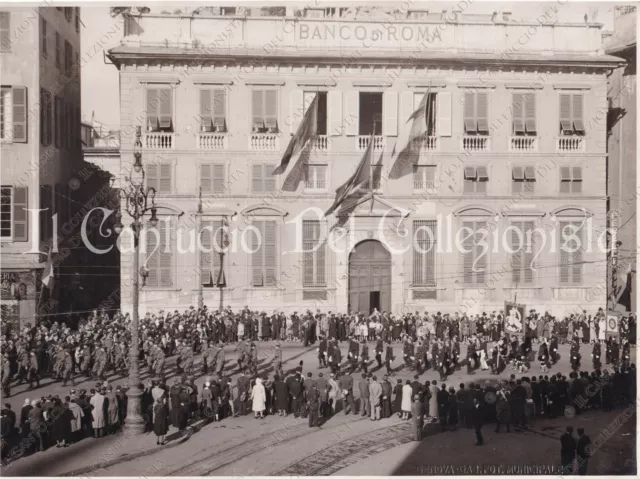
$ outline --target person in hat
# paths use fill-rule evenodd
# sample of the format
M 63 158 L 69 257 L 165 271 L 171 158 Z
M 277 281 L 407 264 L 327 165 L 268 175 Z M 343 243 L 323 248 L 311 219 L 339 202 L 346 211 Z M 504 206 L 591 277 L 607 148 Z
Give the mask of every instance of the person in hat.
M 281 376 L 279 377 L 284 377 L 284 372 L 282 368 L 282 352 L 280 344 L 276 342 L 275 346 L 274 351 L 273 365 L 275 374 Z

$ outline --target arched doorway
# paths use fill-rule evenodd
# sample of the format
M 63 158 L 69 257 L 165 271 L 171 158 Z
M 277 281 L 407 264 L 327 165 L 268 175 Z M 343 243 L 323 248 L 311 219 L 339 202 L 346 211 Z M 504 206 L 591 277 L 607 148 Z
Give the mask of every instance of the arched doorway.
M 391 303 L 391 255 L 378 240 L 367 240 L 358 244 L 350 254 L 349 259 L 349 310 L 369 314 L 376 308 L 380 311 L 390 311 Z

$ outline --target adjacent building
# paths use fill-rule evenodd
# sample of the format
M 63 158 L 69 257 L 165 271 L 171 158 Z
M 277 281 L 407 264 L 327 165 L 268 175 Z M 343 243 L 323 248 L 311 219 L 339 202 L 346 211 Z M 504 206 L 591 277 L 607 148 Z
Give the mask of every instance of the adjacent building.
M 140 258 L 149 273 L 140 295 L 140 312 L 188 308 L 200 299 L 211 308 L 226 306 L 302 312 L 310 308 L 328 311 L 464 311 L 472 313 L 502 309 L 505 301 L 517 301 L 532 309 L 560 314 L 606 306 L 607 288 L 607 125 L 598 115 L 607 111 L 607 72 L 624 64 L 624 59 L 604 53 L 600 24 L 585 21 L 559 22 L 551 9 L 529 22 L 515 22 L 507 12 L 466 16 L 464 11 L 390 11 L 383 14 L 338 8 L 288 8 L 253 16 L 225 10 L 186 15 L 143 13 L 125 16 L 125 37 L 108 55 L 120 71 L 121 171 L 114 172 L 119 182 L 132 173 L 135 131 L 140 126 L 146 184 L 155 188 L 160 222 L 157 230 L 147 229 Z M 314 96 L 318 96 L 317 135 L 282 175 L 272 175 Z M 337 190 L 355 171 L 373 135 L 372 178 L 331 216 L 324 218 Z M 425 105 L 424 134 L 397 159 L 393 148 L 406 131 L 408 118 L 420 104 Z M 121 285 L 123 310 L 131 309 L 132 250 L 130 233 L 121 236 Z M 229 243 L 223 257 L 212 245 Z M 519 231 L 527 247 L 519 249 Z
M 2 257 L 2 319 L 13 323 L 33 321 L 39 300 L 43 314 L 55 314 L 60 308 L 60 295 L 67 276 L 67 264 L 74 251 L 67 244 L 75 234 L 73 191 L 82 181 L 80 134 L 80 13 L 78 8 L 46 8 L 36 7 L 3 7 L 0 12 L 1 125 L 0 130 L 1 186 L 0 253 Z M 50 294 L 41 295 L 41 274 L 47 257 L 39 252 L 48 252 L 54 233 L 54 214 L 57 219 L 58 247 L 53 246 L 54 272 L 59 286 Z M 38 216 L 26 210 L 39 208 L 45 211 Z
M 612 230 L 616 232 L 615 240 L 620 242 L 619 246 L 613 249 L 609 278 L 615 278 L 615 283 L 610 285 L 610 308 L 616 308 L 616 302 L 627 285 L 627 277 L 630 272 L 631 302 L 628 306 L 632 311 L 636 311 L 636 268 L 638 240 L 637 235 L 637 145 L 636 68 L 636 20 L 637 14 L 635 6 L 616 7 L 613 34 L 606 39 L 605 45 L 607 54 L 618 56 L 627 62 L 624 66 L 613 71 L 609 78 L 608 101 L 609 105 L 608 124 L 608 169 L 607 184 L 609 200 L 609 220 Z

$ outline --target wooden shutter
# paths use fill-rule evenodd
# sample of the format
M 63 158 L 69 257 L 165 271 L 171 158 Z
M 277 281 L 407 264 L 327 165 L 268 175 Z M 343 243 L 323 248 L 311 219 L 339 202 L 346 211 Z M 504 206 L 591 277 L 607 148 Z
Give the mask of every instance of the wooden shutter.
M 482 284 L 485 282 L 485 278 L 487 266 L 487 261 L 490 250 L 488 243 L 489 239 L 488 232 L 484 233 L 479 231 L 488 227 L 485 221 L 479 221 L 475 223 L 476 227 L 475 232 L 476 230 L 475 263 L 476 274 L 475 280 L 476 284 Z M 483 252 L 484 246 L 480 243 L 487 243 L 487 250 Z
M 329 134 L 332 136 L 341 136 L 343 132 L 342 98 L 342 91 L 330 91 L 328 95 L 329 123 Z
M 278 112 L 277 103 L 277 90 L 267 90 L 264 94 L 264 109 L 265 113 L 264 115 L 265 127 L 273 129 L 277 128 L 277 116 Z
M 560 259 L 560 284 L 568 284 L 569 282 L 570 267 L 569 262 L 570 262 L 571 254 L 563 246 L 565 242 L 563 233 L 566 226 L 571 223 L 565 222 L 561 222 L 559 225 L 559 237 Z M 567 235 L 569 232 L 567 230 Z
M 399 114 L 400 128 L 401 130 L 408 127 L 407 123 L 410 117 L 415 110 L 414 103 L 414 98 L 419 95 L 411 91 L 403 91 L 400 93 L 399 108 Z
M 325 270 L 326 258 L 326 241 L 322 241 L 323 240 L 322 231 L 322 223 L 318 220 L 316 228 L 317 236 L 316 243 L 321 240 L 322 243 L 315 253 L 316 257 L 316 271 L 315 284 L 318 286 L 326 286 L 326 274 Z
M 567 193 L 571 192 L 571 171 L 570 167 L 566 167 L 562 166 L 564 167 L 560 167 L 560 193 Z
M 209 164 L 200 164 L 200 186 L 203 193 L 214 193 L 213 178 L 213 165 Z
M 276 260 L 277 262 L 276 253 L 276 221 L 264 221 L 264 236 L 263 240 L 265 245 L 264 250 L 265 280 L 267 285 L 274 285 L 276 278 Z
M 46 96 L 46 91 L 41 87 L 40 94 L 40 141 L 42 145 L 47 146 L 46 139 L 47 126 L 46 123 L 46 105 L 47 101 Z
M 524 119 L 525 115 L 524 113 L 525 107 L 524 94 L 517 93 L 512 95 L 513 125 L 513 134 L 519 134 L 517 133 L 523 134 L 525 131 L 525 123 Z
M 221 89 L 213 90 L 213 125 L 216 127 L 217 131 L 226 131 L 226 94 L 225 90 Z
M 10 25 L 10 12 L 0 12 L 0 50 L 5 51 L 9 51 L 11 44 L 10 36 L 11 32 Z
M 387 136 L 398 136 L 398 96 L 397 92 L 391 91 L 387 91 L 383 93 L 383 111 L 384 117 L 383 130 L 383 134 Z
M 28 191 L 27 187 L 14 187 L 13 208 L 13 240 L 16 242 L 28 241 Z
M 572 117 L 571 110 L 572 112 L 571 98 L 571 94 L 560 94 L 560 126 L 561 130 L 566 131 L 572 131 Z
M 26 143 L 28 134 L 27 127 L 27 88 L 23 86 L 12 87 L 13 119 L 13 142 L 17 142 Z
M 213 164 L 212 167 L 212 171 L 213 193 L 223 193 L 225 188 L 224 168 L 224 164 Z
M 162 236 L 161 227 L 162 223 L 159 223 L 156 228 L 150 228 L 145 234 L 147 245 L 146 254 L 148 255 L 146 263 L 149 273 L 146 281 L 146 285 L 154 287 L 159 285 L 159 251 L 163 246 L 158 246 L 156 250 L 156 245 L 162 245 Z
M 158 90 L 153 88 L 149 88 L 146 90 L 147 106 L 147 121 L 148 129 L 152 131 L 157 130 L 159 126 L 159 115 L 158 94 Z
M 469 230 L 464 230 L 462 234 L 464 239 L 462 244 L 463 254 L 463 280 L 465 284 L 473 284 L 473 267 L 475 255 L 475 247 L 474 245 L 475 241 L 474 237 L 475 227 L 474 222 L 470 221 L 466 221 L 462 223 L 462 228 L 469 228 L 471 232 L 469 235 Z
M 252 192 L 264 192 L 263 173 L 263 165 L 259 164 L 252 164 Z
M 510 231 L 510 247 L 513 252 L 511 260 L 512 278 L 513 283 L 520 283 L 523 276 L 523 261 L 524 263 L 523 247 L 519 240 L 518 231 L 522 235 L 524 234 L 523 229 L 523 222 L 514 222 Z
M 478 132 L 487 133 L 489 132 L 489 107 L 488 103 L 489 97 L 489 93 L 485 92 L 479 92 L 476 94 L 477 104 L 476 113 L 478 129 Z
M 536 97 L 535 93 L 530 93 L 525 95 L 525 127 L 527 133 L 536 133 L 537 129 L 536 122 Z
M 173 247 L 171 243 L 172 231 L 171 220 L 167 221 L 162 221 L 159 223 L 160 237 L 160 244 L 162 245 L 159 256 L 159 271 L 160 287 L 170 287 L 173 283 L 172 279 Z
M 200 250 L 200 278 L 201 284 L 206 285 L 211 284 L 213 271 L 212 259 L 215 252 L 211 252 L 213 244 L 213 235 L 215 231 L 214 225 L 212 221 L 203 221 L 201 225 L 200 240 L 201 249 Z
M 146 174 L 147 186 L 155 188 L 156 192 L 160 192 L 159 187 L 159 166 L 156 164 L 149 164 L 146 168 Z
M 211 90 L 207 89 L 200 89 L 200 107 L 201 127 L 202 131 L 208 132 L 212 131 L 213 123 L 213 110 L 212 105 Z
M 534 275 L 534 270 L 532 265 L 535 255 L 535 235 L 533 234 L 534 226 L 534 221 L 525 221 L 523 224 L 523 238 L 524 282 L 528 284 L 533 283 Z M 531 232 L 531 240 L 528 244 L 528 233 Z
M 472 92 L 464 92 L 464 109 L 463 113 L 464 123 L 464 129 L 466 133 L 473 133 L 477 132 L 476 102 L 475 94 Z
M 173 106 L 173 97 L 171 88 L 165 88 L 158 90 L 159 101 L 159 122 L 161 128 L 171 128 L 172 124 Z
M 272 192 L 276 190 L 276 179 L 273 173 L 275 166 L 273 165 L 265 164 L 264 167 L 263 179 L 264 181 L 264 192 Z
M 583 255 L 582 255 L 584 243 L 583 229 L 582 227 L 574 233 L 579 239 L 580 243 L 580 247 L 577 251 L 573 253 L 572 270 L 571 278 L 573 284 L 582 284 Z M 581 226 L 581 222 L 574 222 L 573 224 L 577 227 Z
M 303 286 L 312 286 L 314 283 L 314 253 L 311 251 L 315 245 L 314 236 L 314 228 L 316 221 L 310 220 L 303 220 Z
M 350 136 L 354 136 L 358 135 L 359 129 L 359 92 L 355 90 L 346 91 L 346 135 Z
M 264 110 L 263 91 L 258 90 L 254 90 L 252 93 L 252 103 L 251 101 L 252 109 L 251 113 L 252 123 L 252 128 L 256 130 L 264 128 Z
M 438 92 L 436 95 L 436 135 L 444 137 L 450 137 L 452 133 L 452 106 L 451 102 L 452 97 L 451 92 Z
M 171 193 L 172 187 L 172 164 L 166 163 L 159 165 L 160 176 L 159 174 L 159 187 L 158 192 L 165 193 Z
M 251 249 L 253 252 L 251 256 L 252 266 L 252 285 L 257 287 L 264 286 L 263 267 L 264 269 L 264 221 L 254 221 L 253 225 L 260 234 L 258 235 L 255 230 L 250 230 L 251 234 Z
M 302 119 L 304 111 L 304 98 L 303 91 L 299 89 L 295 89 L 291 91 L 290 100 L 290 131 L 293 135 L 297 131 Z
M 572 167 L 572 181 L 570 182 L 571 188 L 572 193 L 582 193 L 582 167 Z
M 576 131 L 580 133 L 584 133 L 585 129 L 584 123 L 583 100 L 583 94 L 573 94 L 572 98 L 573 100 L 573 109 L 572 113 L 573 121 L 573 125 Z

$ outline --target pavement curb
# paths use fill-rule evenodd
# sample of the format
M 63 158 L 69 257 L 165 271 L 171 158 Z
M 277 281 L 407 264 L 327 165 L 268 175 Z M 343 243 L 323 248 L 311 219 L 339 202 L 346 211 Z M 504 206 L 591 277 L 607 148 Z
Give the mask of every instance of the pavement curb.
M 159 446 L 145 450 L 121 456 L 107 461 L 66 472 L 58 475 L 62 477 L 80 476 L 85 475 L 89 476 L 91 472 L 102 469 L 105 469 L 114 465 L 150 455 L 162 450 L 174 447 L 184 443 L 196 432 L 205 424 L 202 424 L 189 426 L 185 429 L 186 433 L 179 439 L 163 446 Z

